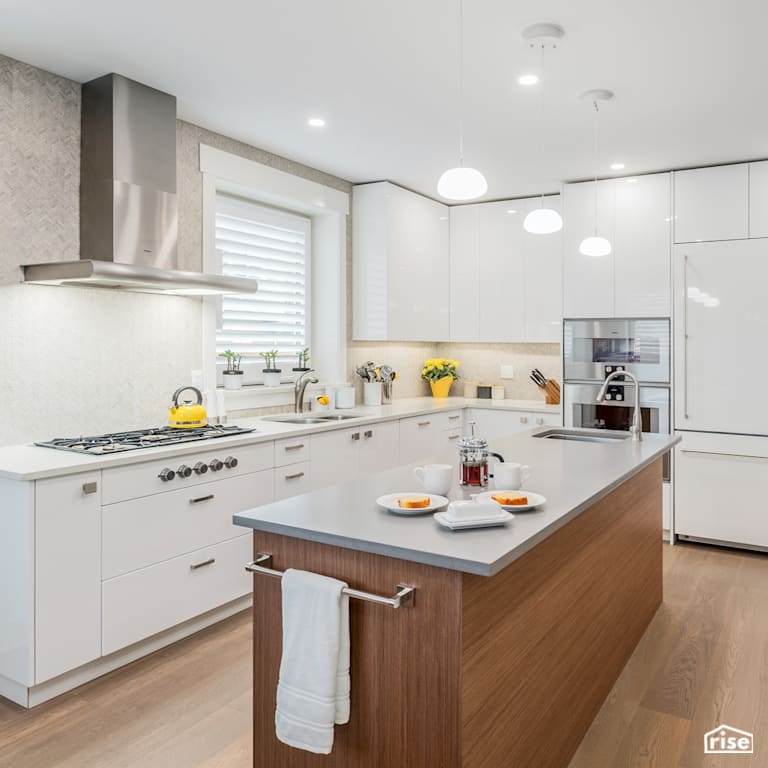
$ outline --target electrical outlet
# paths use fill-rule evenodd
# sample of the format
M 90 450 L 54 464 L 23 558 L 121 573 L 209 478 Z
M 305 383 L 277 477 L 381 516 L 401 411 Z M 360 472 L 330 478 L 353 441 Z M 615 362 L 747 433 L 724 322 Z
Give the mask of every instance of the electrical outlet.
M 514 379 L 514 366 L 511 364 L 504 364 L 500 366 L 500 379 Z

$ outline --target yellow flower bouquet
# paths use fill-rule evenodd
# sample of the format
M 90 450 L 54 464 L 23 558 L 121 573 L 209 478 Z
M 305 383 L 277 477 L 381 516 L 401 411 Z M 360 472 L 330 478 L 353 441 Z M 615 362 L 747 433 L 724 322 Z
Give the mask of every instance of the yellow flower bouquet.
M 453 381 L 459 378 L 458 371 L 459 362 L 455 360 L 444 358 L 434 358 L 425 361 L 421 374 L 422 378 L 430 382 L 432 393 L 434 397 L 447 397 Z

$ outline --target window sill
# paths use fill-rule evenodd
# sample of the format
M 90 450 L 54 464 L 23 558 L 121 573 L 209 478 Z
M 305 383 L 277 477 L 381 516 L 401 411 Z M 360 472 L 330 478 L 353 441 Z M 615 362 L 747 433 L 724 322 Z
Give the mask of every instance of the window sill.
M 231 390 L 219 388 L 224 394 L 224 404 L 227 412 L 257 408 L 290 405 L 294 404 L 294 383 L 284 383 L 276 387 L 267 387 L 262 384 L 244 385 L 241 389 Z M 324 388 L 323 384 L 308 386 L 306 392 L 310 393 L 321 392 Z

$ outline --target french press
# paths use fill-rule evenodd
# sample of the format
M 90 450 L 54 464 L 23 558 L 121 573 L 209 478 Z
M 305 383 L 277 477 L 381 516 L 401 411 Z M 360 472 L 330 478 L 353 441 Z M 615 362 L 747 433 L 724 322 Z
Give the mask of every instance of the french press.
M 487 485 L 489 476 L 488 465 L 490 455 L 503 463 L 503 458 L 500 454 L 488 451 L 486 439 L 475 436 L 475 421 L 470 422 L 471 435 L 462 437 L 459 443 L 459 485 L 464 486 L 476 486 L 483 487 Z

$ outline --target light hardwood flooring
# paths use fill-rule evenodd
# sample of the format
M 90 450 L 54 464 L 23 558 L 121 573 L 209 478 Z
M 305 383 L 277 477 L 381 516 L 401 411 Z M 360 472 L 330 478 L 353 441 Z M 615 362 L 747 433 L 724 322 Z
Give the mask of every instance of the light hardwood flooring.
M 571 762 L 571 768 L 768 768 L 768 556 L 698 546 L 665 547 L 665 600 Z M 0 698 L 0 767 L 18 768 L 251 768 L 251 649 L 250 612 L 246 612 L 28 712 Z M 722 722 L 755 733 L 755 756 L 704 756 L 703 734 Z

